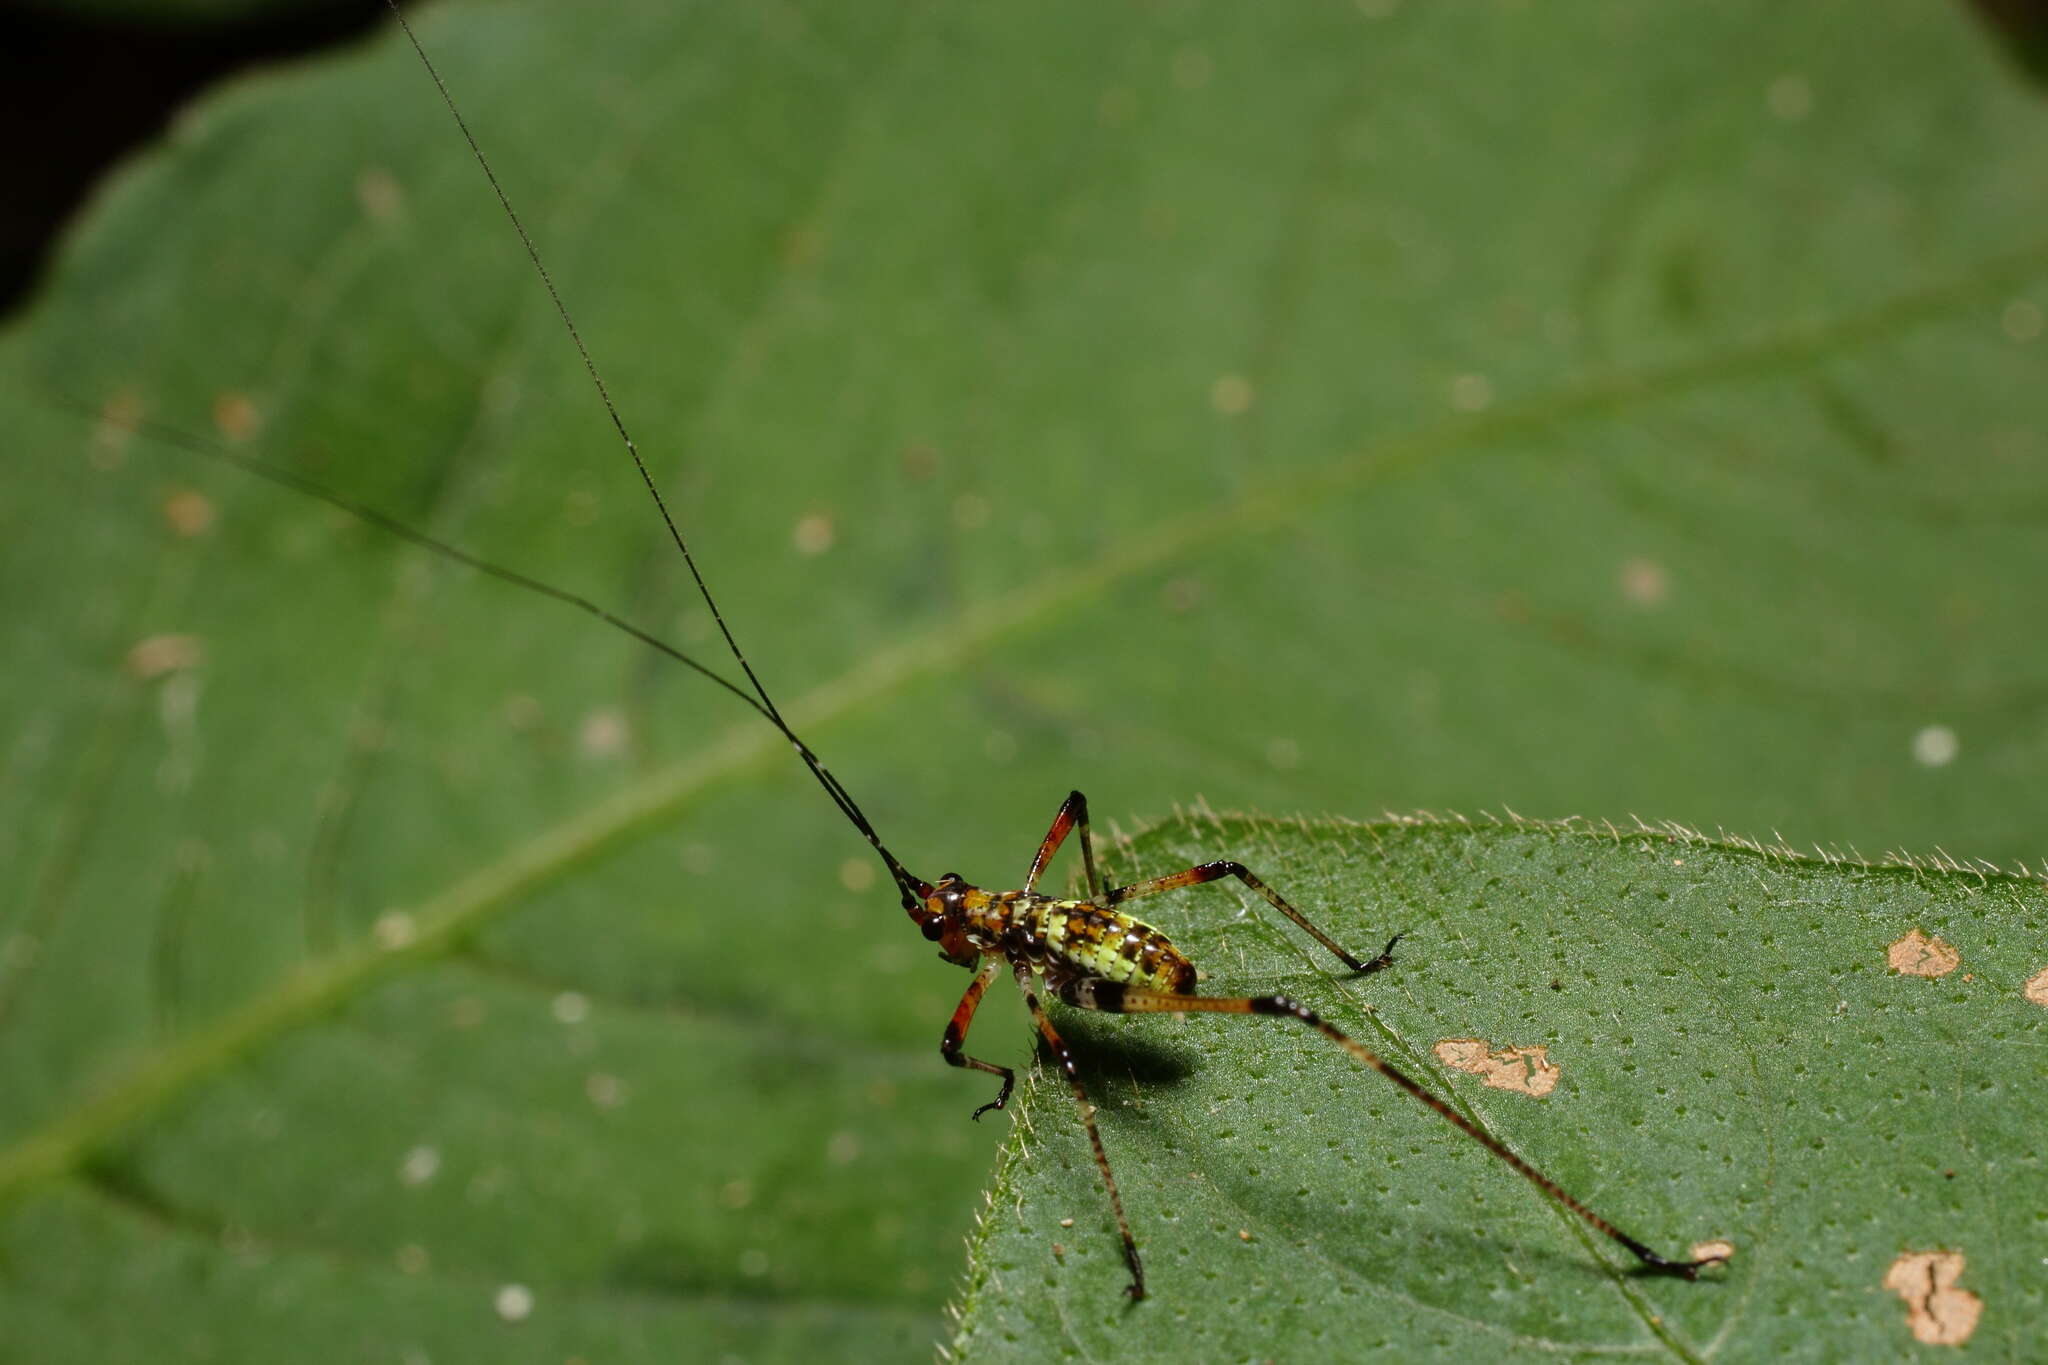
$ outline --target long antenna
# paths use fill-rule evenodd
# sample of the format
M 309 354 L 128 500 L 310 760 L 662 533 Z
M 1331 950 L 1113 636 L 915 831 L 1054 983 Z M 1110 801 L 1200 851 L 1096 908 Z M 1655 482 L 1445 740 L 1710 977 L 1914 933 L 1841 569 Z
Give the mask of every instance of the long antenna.
M 750 692 L 688 654 L 592 600 L 481 557 L 413 527 L 372 506 L 323 485 L 291 469 L 240 452 L 177 427 L 150 418 L 121 416 L 116 423 L 121 429 L 222 462 L 335 507 L 391 535 L 513 585 L 570 605 L 620 630 L 702 675 L 772 722 L 775 718 Z M 76 408 L 82 415 L 102 417 L 85 401 L 60 398 L 59 402 Z
M 479 165 L 554 306 L 613 425 L 731 653 L 760 701 L 757 708 L 788 739 L 804 763 L 842 812 L 882 858 L 901 891 L 905 909 L 913 909 L 929 887 L 909 873 L 883 843 L 857 803 L 785 721 L 738 644 L 605 385 L 592 356 L 557 289 L 539 251 L 456 104 L 445 81 L 417 37 L 396 0 L 386 1 Z M 709 671 L 689 660 L 701 673 Z
M 677 647 L 592 600 L 477 555 L 405 523 L 380 510 L 285 467 L 245 454 L 183 429 L 146 417 L 122 416 L 117 425 L 158 442 L 211 458 L 328 504 L 391 535 L 514 586 L 568 605 L 651 647 L 716 684 L 770 722 L 790 741 L 834 797 L 835 803 L 866 833 L 894 870 L 896 865 L 872 833 L 855 803 L 811 749 L 749 691 Z M 60 397 L 54 400 L 87 416 L 105 417 L 94 405 L 79 399 Z

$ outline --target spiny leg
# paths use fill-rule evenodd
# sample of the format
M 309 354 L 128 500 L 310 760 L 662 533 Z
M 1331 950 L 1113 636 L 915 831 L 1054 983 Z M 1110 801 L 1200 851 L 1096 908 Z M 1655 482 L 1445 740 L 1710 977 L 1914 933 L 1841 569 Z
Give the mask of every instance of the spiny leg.
M 1086 978 L 1063 984 L 1059 996 L 1075 1007 L 1119 1013 L 1160 1012 L 1205 1012 L 1246 1015 L 1282 1015 L 1298 1019 L 1350 1053 L 1358 1061 L 1386 1077 L 1464 1132 L 1589 1226 L 1625 1248 L 1651 1271 L 1694 1279 L 1701 1268 L 1726 1261 L 1725 1254 L 1689 1260 L 1672 1260 L 1662 1257 L 1577 1200 L 1551 1179 L 1408 1075 L 1296 1001 L 1281 995 L 1254 997 L 1203 997 L 1137 989 L 1097 978 Z
M 1338 944 L 1262 880 L 1239 863 L 1231 860 L 1218 860 L 1195 866 L 1181 872 L 1155 878 L 1111 890 L 1100 900 L 1102 905 L 1112 907 L 1122 902 L 1233 876 L 1257 892 L 1279 911 L 1331 952 L 1351 970 L 1363 974 L 1378 971 L 1391 965 L 1393 949 L 1405 933 L 1393 935 L 1380 955 L 1368 962 L 1359 959 Z
M 1037 880 L 1070 831 L 1078 826 L 1082 854 L 1090 899 L 1100 899 L 1101 885 L 1092 851 L 1086 798 L 1080 791 L 1072 791 L 1061 806 L 1033 861 L 1023 887 L 1027 894 L 1035 893 Z
M 1076 1064 L 1067 1045 L 1055 1029 L 1033 986 L 1030 970 L 1020 965 L 1015 968 L 1018 984 L 1042 1038 L 1046 1041 L 1068 1082 L 1075 1100 L 1119 1230 L 1125 1258 L 1132 1277 L 1126 1291 L 1134 1301 L 1145 1298 L 1143 1269 L 1095 1119 L 1095 1108 L 1088 1098 Z
M 940 1048 L 943 1058 L 950 1065 L 981 1070 L 1002 1077 L 1002 1084 L 998 1098 L 975 1109 L 971 1117 L 977 1121 L 987 1111 L 1005 1109 L 1013 1088 L 1015 1076 L 1011 1068 L 990 1063 L 964 1054 L 963 1044 L 975 1012 L 987 987 L 1004 959 L 991 957 L 978 968 L 958 1004 L 943 1034 Z

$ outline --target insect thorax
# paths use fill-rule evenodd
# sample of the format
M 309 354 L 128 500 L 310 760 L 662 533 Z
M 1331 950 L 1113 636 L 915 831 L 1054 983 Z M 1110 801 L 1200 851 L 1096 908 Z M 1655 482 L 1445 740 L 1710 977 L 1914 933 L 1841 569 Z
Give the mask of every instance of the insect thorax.
M 1061 900 L 1010 892 L 990 895 L 985 905 L 968 910 L 967 937 L 980 949 L 1041 970 L 1054 988 L 1071 979 L 1091 977 L 1172 993 L 1191 993 L 1197 977 L 1192 963 L 1157 929 L 1129 916 L 1085 901 Z

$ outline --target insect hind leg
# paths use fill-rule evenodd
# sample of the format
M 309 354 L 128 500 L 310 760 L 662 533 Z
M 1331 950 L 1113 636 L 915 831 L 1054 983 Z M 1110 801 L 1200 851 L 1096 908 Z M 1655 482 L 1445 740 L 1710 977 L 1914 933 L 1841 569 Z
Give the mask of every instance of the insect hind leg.
M 1102 886 L 1092 849 L 1086 796 L 1077 790 L 1071 792 L 1062 804 L 1032 863 L 1023 887 L 1026 893 L 1034 893 L 1041 873 L 1063 843 L 1069 832 L 1077 828 L 1090 899 L 1101 899 Z
M 1126 1291 L 1132 1300 L 1142 1300 L 1146 1295 L 1143 1267 L 1095 1119 L 1095 1106 L 1089 1100 L 1076 1063 L 1067 1044 L 1054 1027 L 1034 987 L 1030 969 L 1019 964 L 1015 969 L 1020 990 L 1040 1034 L 1050 1049 L 1069 1085 L 1086 1132 L 1118 1229 L 1131 1279 Z
M 1236 878 L 1255 891 L 1277 910 L 1317 941 L 1353 971 L 1362 975 L 1383 970 L 1393 963 L 1393 950 L 1405 933 L 1396 933 L 1377 957 L 1365 962 L 1347 951 L 1260 878 L 1235 860 L 1216 860 L 1163 876 L 1112 889 L 1103 896 L 1101 904 L 1112 907 L 1122 902 L 1217 880 L 1227 876 Z
M 1077 978 L 1060 983 L 1059 998 L 1074 1007 L 1113 1013 L 1173 1013 L 1202 1012 L 1235 1015 L 1274 1015 L 1294 1018 L 1349 1052 L 1357 1061 L 1387 1078 L 1492 1153 L 1563 1208 L 1631 1253 L 1646 1271 L 1693 1280 L 1702 1268 L 1727 1261 L 1725 1253 L 1684 1260 L 1666 1259 L 1580 1202 L 1550 1178 L 1407 1074 L 1301 1004 L 1285 996 L 1207 997 L 1141 989 L 1100 978 Z

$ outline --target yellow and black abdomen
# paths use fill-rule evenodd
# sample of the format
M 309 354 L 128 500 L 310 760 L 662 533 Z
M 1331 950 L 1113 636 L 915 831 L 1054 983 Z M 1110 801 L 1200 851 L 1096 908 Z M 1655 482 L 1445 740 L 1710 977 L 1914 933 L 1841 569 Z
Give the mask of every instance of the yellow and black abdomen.
M 1195 967 L 1160 931 L 1138 920 L 1085 902 L 1047 901 L 1030 907 L 1029 916 L 1038 920 L 1033 935 L 1043 946 L 1043 970 L 1051 981 L 1080 976 L 1093 977 L 1150 990 L 1180 994 L 1193 993 L 1196 981 Z

